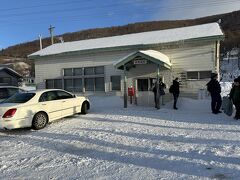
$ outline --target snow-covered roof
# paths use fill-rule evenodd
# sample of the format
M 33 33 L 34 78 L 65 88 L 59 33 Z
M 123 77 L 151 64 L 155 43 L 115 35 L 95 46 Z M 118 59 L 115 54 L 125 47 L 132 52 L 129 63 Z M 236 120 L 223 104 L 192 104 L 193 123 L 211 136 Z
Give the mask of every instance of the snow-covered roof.
M 158 52 L 160 51 L 150 50 L 142 50 L 130 54 L 120 59 L 113 64 L 116 68 L 121 69 L 122 69 L 123 65 L 134 59 L 135 57 L 139 56 L 144 57 L 157 64 L 160 64 L 166 67 L 166 68 L 170 68 L 171 66 L 170 60 L 169 60 L 168 56 L 164 55 L 165 54 Z
M 13 75 L 20 78 L 23 76 L 21 75 L 17 72 L 10 68 L 6 67 L 0 67 L 0 71 L 4 70 Z
M 144 32 L 117 36 L 108 37 L 93 39 L 84 40 L 69 42 L 60 43 L 54 44 L 32 54 L 28 57 L 37 56 L 44 56 L 64 53 L 69 52 L 98 49 L 106 48 L 130 46 L 143 45 L 157 44 L 174 42 L 192 39 L 211 37 L 222 37 L 223 33 L 218 23 L 211 23 L 207 24 L 186 27 L 170 29 Z

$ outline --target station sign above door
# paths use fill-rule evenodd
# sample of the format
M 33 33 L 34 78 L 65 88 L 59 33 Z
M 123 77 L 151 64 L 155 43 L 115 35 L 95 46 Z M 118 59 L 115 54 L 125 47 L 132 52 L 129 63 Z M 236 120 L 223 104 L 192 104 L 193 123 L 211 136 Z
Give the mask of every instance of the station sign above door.
M 133 62 L 133 64 L 137 65 L 142 64 L 147 64 L 148 61 L 145 59 L 135 59 Z

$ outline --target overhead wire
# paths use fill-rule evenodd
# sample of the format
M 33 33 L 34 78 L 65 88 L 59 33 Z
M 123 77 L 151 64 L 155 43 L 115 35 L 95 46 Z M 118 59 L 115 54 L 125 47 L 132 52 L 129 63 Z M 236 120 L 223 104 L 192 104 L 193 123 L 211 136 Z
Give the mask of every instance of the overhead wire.
M 99 13 L 95 11 L 90 11 L 93 10 L 101 9 L 109 7 L 115 8 L 119 8 L 119 3 L 105 5 L 97 7 L 83 6 L 76 8 L 65 8 L 64 11 L 60 10 L 52 11 L 41 11 L 35 12 L 33 13 L 41 14 L 41 17 L 34 17 L 34 19 L 30 19 L 32 18 L 32 15 L 29 20 L 28 18 L 21 18 L 21 15 L 22 14 L 14 14 L 22 19 L 15 20 L 11 20 L 11 15 L 7 15 L 7 18 L 10 18 L 10 21 L 5 18 L 2 21 L 0 15 L 0 21 L 3 25 L 4 22 L 6 26 L 7 24 L 12 25 L 19 25 L 28 23 L 35 24 L 44 24 L 44 22 L 49 22 L 49 20 L 52 20 L 52 22 L 63 22 L 68 21 L 74 22 L 79 21 L 83 21 L 83 18 L 106 18 L 111 19 L 115 18 L 119 15 L 124 16 L 125 13 L 129 17 L 133 17 L 137 15 L 142 16 L 148 15 L 153 13 L 157 11 L 158 10 L 164 9 L 167 11 L 172 11 L 181 10 L 191 9 L 196 6 L 207 7 L 210 5 L 215 7 L 226 4 L 230 2 L 238 2 L 238 0 L 230 0 L 227 2 L 223 0 L 213 0 L 215 1 L 208 2 L 194 3 L 188 4 L 186 3 L 179 6 L 165 7 L 167 6 L 159 6 L 147 7 L 145 6 L 141 12 L 141 14 L 136 14 L 138 13 L 131 11 L 133 10 L 125 9 L 124 11 L 120 9 L 110 9 L 113 11 L 110 13 L 107 12 L 103 13 L 99 14 Z M 61 13 L 60 15 L 53 15 L 49 16 L 48 12 L 55 14 L 59 12 L 64 12 L 65 14 Z M 25 17 L 25 15 L 30 15 L 34 14 L 31 12 L 24 13 L 23 17 Z M 74 15 L 68 15 L 65 13 L 69 13 L 73 14 L 76 10 L 77 12 L 78 14 Z M 129 1 L 125 1 L 125 5 L 129 5 Z M 89 12 L 85 13 L 81 10 L 86 10 Z M 68 1 L 71 2 L 77 2 L 75 1 Z M 80 13 L 78 13 L 79 11 L 81 11 Z M 46 19 L 44 17 L 45 15 Z
M 86 2 L 85 0 L 77 0 L 67 1 L 67 2 L 64 0 L 63 2 L 59 2 L 59 1 L 55 3 L 51 3 L 53 2 L 49 3 L 49 2 L 47 3 L 37 5 L 27 6 L 20 7 L 10 8 L 6 8 L 6 9 L 4 8 L 0 9 L 0 12 L 9 11 L 18 10 L 22 10 L 32 8 L 46 7 L 60 5 L 64 5 L 73 3 Z M 90 1 L 92 0 L 88 0 L 88 2 Z
M 126 3 L 118 3 L 105 5 L 99 6 L 92 6 L 92 5 L 70 8 L 68 8 L 64 7 L 64 9 L 54 10 L 46 10 L 27 12 L 23 13 L 7 14 L 1 14 L 1 11 L 0 12 L 1 15 L 0 18 L 6 18 L 17 16 L 17 17 L 22 16 L 36 14 L 40 14 L 51 13 L 49 14 L 55 13 L 59 13 L 59 12 L 63 13 L 76 11 L 85 10 L 89 12 L 90 10 L 108 8 L 112 7 L 113 8 L 118 8 L 121 6 L 127 6 L 129 5 L 129 1 L 128 3 L 124 2 Z M 219 1 L 213 0 L 215 1 L 207 2 L 200 2 L 188 4 L 182 4 L 178 6 L 169 7 L 165 6 L 160 6 L 154 5 L 152 8 L 148 7 L 146 9 L 146 5 L 143 9 L 144 10 L 153 10 L 159 10 L 163 9 L 168 10 L 175 11 L 179 9 L 179 10 L 183 10 L 190 9 L 196 6 L 207 6 L 212 5 L 217 6 L 231 3 L 232 2 L 237 2 L 240 0 L 230 0 L 226 2 L 225 0 L 217 0 Z M 66 4 L 71 4 L 71 2 L 71 1 L 68 3 Z M 72 2 L 76 2 L 77 1 L 72 1 Z M 123 12 L 122 9 L 121 12 Z

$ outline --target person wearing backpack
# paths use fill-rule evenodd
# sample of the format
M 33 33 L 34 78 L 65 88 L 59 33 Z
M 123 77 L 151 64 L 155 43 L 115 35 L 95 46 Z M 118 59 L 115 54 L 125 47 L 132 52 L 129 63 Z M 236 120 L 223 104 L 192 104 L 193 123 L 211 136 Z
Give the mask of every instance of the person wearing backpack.
M 178 78 L 175 78 L 175 80 L 173 80 L 173 84 L 170 86 L 169 91 L 169 92 L 173 94 L 174 101 L 173 105 L 173 109 L 177 110 L 178 108 L 176 106 L 177 102 L 180 92 Z
M 220 108 L 222 104 L 221 91 L 221 87 L 217 79 L 218 77 L 219 76 L 215 73 L 211 73 L 211 79 L 207 84 L 207 89 L 209 92 L 211 96 L 211 105 L 212 113 L 215 114 L 221 113 Z

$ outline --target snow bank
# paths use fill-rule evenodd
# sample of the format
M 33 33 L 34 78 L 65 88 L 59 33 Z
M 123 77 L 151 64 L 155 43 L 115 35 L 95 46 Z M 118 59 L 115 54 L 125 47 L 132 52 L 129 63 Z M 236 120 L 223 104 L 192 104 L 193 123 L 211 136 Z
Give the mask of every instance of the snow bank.
M 90 96 L 91 104 L 91 109 L 89 114 L 85 115 L 77 115 L 69 117 L 51 124 L 44 129 L 37 131 L 25 129 L 10 131 L 0 131 L 0 179 L 44 179 L 102 179 L 106 180 L 117 179 L 204 179 L 239 179 L 240 175 L 240 129 L 239 122 L 223 114 L 214 115 L 210 112 L 210 100 L 195 100 L 184 98 L 180 98 L 178 104 L 179 110 L 173 110 L 171 102 L 163 108 L 157 111 L 155 108 L 129 105 L 127 109 L 123 108 L 123 99 L 115 96 Z

